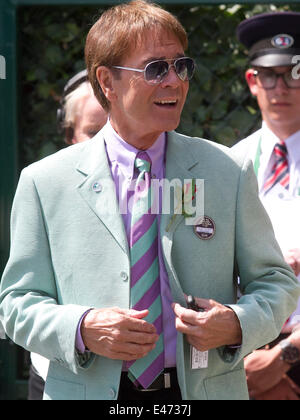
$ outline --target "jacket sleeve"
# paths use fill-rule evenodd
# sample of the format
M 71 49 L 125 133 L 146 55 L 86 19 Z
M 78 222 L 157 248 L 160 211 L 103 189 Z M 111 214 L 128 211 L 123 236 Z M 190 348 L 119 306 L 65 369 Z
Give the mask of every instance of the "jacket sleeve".
M 245 161 L 241 173 L 237 198 L 236 219 L 236 262 L 238 267 L 240 282 L 241 297 L 236 305 L 230 305 L 239 318 L 243 333 L 243 344 L 238 354 L 236 363 L 241 361 L 243 357 L 277 338 L 284 324 L 296 307 L 299 298 L 300 288 L 298 281 L 290 268 L 285 262 L 276 240 L 270 220 L 259 198 L 256 178 L 251 161 Z
M 62 304 L 58 302 L 58 292 L 56 286 L 55 274 L 52 266 L 51 257 L 47 234 L 47 227 L 43 217 L 43 211 L 33 179 L 30 174 L 30 167 L 22 172 L 12 208 L 11 227 L 11 249 L 9 261 L 4 271 L 0 291 L 0 320 L 3 324 L 6 333 L 14 342 L 27 350 L 40 354 L 50 360 L 55 361 L 76 372 L 80 365 L 87 363 L 86 356 L 80 357 L 75 348 L 75 342 L 78 323 L 83 313 L 90 308 L 72 304 Z

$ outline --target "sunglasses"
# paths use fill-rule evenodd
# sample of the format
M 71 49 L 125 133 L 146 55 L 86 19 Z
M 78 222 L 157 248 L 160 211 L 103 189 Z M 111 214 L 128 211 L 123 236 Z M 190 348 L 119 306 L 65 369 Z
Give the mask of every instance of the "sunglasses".
M 278 74 L 271 70 L 255 70 L 254 75 L 258 80 L 263 88 L 267 90 L 269 89 L 273 89 L 277 86 L 277 81 L 280 77 L 283 80 L 287 88 L 293 89 L 297 89 L 300 88 L 300 79 L 297 79 L 293 78 L 292 70 L 286 71 L 288 72 Z
M 114 66 L 112 67 L 117 69 L 133 71 L 137 72 L 144 73 L 144 77 L 145 81 L 149 84 L 154 85 L 161 83 L 165 79 L 169 72 L 171 67 L 174 67 L 176 73 L 180 80 L 185 82 L 191 80 L 194 74 L 195 68 L 195 63 L 193 59 L 187 57 L 183 57 L 175 60 L 159 60 L 148 63 L 143 70 L 128 67 Z M 173 61 L 173 63 L 169 63 L 169 61 Z

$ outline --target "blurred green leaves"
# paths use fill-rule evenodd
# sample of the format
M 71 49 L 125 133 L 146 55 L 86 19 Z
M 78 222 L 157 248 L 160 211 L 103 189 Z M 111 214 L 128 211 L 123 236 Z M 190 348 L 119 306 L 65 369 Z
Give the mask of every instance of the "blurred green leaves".
M 84 46 L 86 36 L 90 28 L 103 9 L 87 6 L 67 6 L 61 7 L 39 6 L 19 8 L 19 67 L 20 93 L 19 102 L 20 136 L 20 168 L 64 147 L 63 137 L 57 130 L 56 115 L 63 89 L 65 84 L 72 76 L 85 67 L 84 58 Z

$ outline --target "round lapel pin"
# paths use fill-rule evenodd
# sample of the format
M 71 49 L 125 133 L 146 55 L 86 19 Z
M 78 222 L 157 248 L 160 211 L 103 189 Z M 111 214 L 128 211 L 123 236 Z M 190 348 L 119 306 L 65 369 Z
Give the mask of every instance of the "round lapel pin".
M 202 217 L 199 222 L 194 227 L 194 231 L 195 233 L 200 239 L 205 240 L 209 240 L 213 238 L 215 234 L 216 230 L 215 222 L 210 217 L 206 216 Z

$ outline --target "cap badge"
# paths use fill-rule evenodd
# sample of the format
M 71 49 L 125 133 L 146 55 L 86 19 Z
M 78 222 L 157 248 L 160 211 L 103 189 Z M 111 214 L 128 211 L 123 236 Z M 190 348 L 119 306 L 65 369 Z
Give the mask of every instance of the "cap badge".
M 214 221 L 209 217 L 208 216 L 204 216 L 194 227 L 194 231 L 195 233 L 200 239 L 205 240 L 209 240 L 213 238 L 215 234 L 216 228 Z
M 273 37 L 271 42 L 274 47 L 280 49 L 286 49 L 292 47 L 294 43 L 294 39 L 292 36 L 285 34 L 281 34 L 279 35 L 275 35 L 277 36 Z

